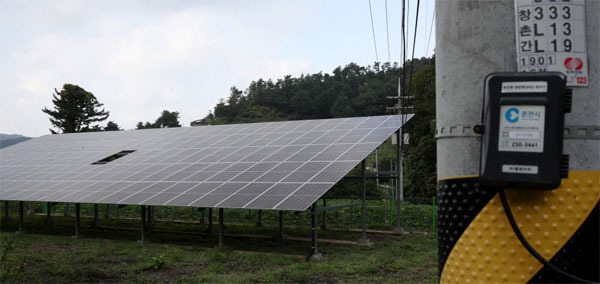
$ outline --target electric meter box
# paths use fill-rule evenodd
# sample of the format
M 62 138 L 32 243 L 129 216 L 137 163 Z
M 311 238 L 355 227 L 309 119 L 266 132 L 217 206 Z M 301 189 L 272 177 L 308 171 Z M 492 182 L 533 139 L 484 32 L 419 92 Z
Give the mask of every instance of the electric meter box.
M 562 177 L 568 172 L 568 157 L 563 157 L 563 143 L 564 113 L 570 111 L 570 95 L 566 94 L 566 76 L 558 72 L 546 72 L 544 73 L 491 73 L 486 77 L 483 110 L 483 131 L 481 151 L 480 182 L 484 185 L 496 187 L 531 189 L 554 189 L 560 186 Z

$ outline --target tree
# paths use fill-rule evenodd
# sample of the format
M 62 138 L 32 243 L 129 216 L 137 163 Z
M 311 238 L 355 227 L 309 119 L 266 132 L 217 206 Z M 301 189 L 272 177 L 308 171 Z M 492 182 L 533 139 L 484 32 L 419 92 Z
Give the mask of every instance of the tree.
M 354 115 L 354 111 L 352 107 L 352 105 L 349 99 L 344 95 L 340 94 L 336 99 L 332 106 L 331 107 L 330 113 L 332 117 L 350 117 Z
M 64 133 L 69 133 L 80 132 L 84 130 L 88 130 L 96 129 L 96 126 L 89 126 L 93 123 L 108 119 L 109 113 L 104 108 L 100 109 L 104 104 L 98 102 L 97 98 L 91 93 L 76 85 L 70 84 L 64 84 L 60 92 L 55 89 L 55 93 L 52 101 L 54 105 L 53 109 L 44 108 L 42 111 L 50 116 L 50 123 Z M 58 133 L 50 129 L 51 133 Z
M 167 110 L 163 110 L 162 114 L 161 115 L 156 121 L 154 124 L 157 128 L 179 127 L 181 127 L 181 126 L 178 120 L 179 118 L 179 112 L 173 111 L 175 112 L 170 112 Z
M 109 121 L 106 127 L 104 127 L 104 131 L 119 131 L 121 130 L 117 123 L 113 122 L 114 121 Z
M 103 128 L 99 125 L 94 125 L 90 127 L 84 127 L 78 132 L 96 132 L 103 131 Z
M 403 170 L 404 172 L 406 192 L 408 196 L 431 196 L 435 194 L 436 190 L 436 142 L 434 137 L 435 129 L 435 61 L 433 58 L 428 65 L 422 67 L 413 77 L 411 92 L 415 99 L 414 104 L 415 116 L 406 124 L 405 131 L 410 134 L 410 144 L 403 149 L 405 162 Z
M 164 110 L 154 123 L 147 122 L 143 123 L 144 122 L 138 122 L 135 129 L 163 128 L 176 127 L 181 127 L 179 120 L 179 112 L 171 112 L 167 110 Z
M 149 122 L 144 122 L 146 123 L 140 122 L 138 122 L 136 126 L 136 129 L 145 129 L 156 128 L 160 128 Z

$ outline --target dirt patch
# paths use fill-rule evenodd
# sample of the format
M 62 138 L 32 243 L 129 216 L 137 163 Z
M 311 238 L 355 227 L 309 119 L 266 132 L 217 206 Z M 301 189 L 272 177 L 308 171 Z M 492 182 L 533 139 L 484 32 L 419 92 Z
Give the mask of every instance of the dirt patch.
M 90 283 L 98 283 L 113 282 L 121 280 L 121 275 L 113 271 L 96 268 L 89 268 L 84 271 L 79 271 L 81 272 L 77 274 L 79 279 L 85 279 L 85 282 Z

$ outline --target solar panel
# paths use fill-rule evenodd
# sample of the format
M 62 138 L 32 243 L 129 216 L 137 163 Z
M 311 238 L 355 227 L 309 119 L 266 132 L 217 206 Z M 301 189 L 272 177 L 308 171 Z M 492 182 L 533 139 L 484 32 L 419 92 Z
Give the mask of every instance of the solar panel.
M 0 150 L 0 200 L 143 205 L 187 206 L 200 207 L 285 210 L 304 211 L 385 140 L 401 127 L 398 115 L 348 118 L 241 124 L 195 127 L 48 135 L 26 141 Z

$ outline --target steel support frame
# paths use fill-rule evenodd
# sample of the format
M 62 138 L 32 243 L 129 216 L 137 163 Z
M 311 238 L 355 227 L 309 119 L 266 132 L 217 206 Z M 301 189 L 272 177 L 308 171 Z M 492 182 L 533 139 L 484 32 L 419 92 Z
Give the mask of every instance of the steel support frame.
M 47 216 L 45 220 L 44 219 L 44 223 L 51 224 L 53 223 L 51 216 L 51 212 L 52 204 L 51 202 L 46 202 L 46 210 Z
M 325 209 L 322 213 L 322 218 L 323 218 L 321 226 L 321 229 L 327 229 L 327 212 Z M 323 208 L 326 208 L 327 206 L 327 195 L 326 193 L 323 197 Z
M 108 219 L 110 218 L 110 204 L 106 204 L 106 208 L 105 217 L 103 218 Z
M 360 243 L 366 244 L 370 245 L 371 244 L 369 240 L 366 236 L 366 160 L 363 160 L 361 164 L 362 170 L 362 199 L 361 204 L 362 210 L 362 224 L 361 237 L 359 240 Z
M 154 206 L 148 206 L 147 218 L 146 223 L 148 233 L 149 232 L 152 230 L 152 224 L 154 217 L 154 210 L 155 212 Z
M 3 219 L 6 221 L 10 220 L 9 209 L 9 203 L 8 201 L 4 201 L 4 215 Z
M 99 215 L 99 206 L 98 204 L 94 204 L 94 219 L 90 226 L 93 227 L 98 227 L 100 226 Z
M 311 247 L 309 253 L 309 254 L 306 259 L 308 261 L 316 259 L 320 259 L 322 258 L 322 254 L 318 252 L 318 246 L 317 242 L 318 242 L 317 232 L 318 228 L 317 211 L 317 207 L 316 203 L 313 203 L 311 207 Z
M 199 208 L 198 210 L 201 212 L 200 217 L 200 224 L 205 224 L 205 213 L 206 209 L 204 208 Z
M 208 213 L 208 227 L 207 232 L 208 234 L 212 234 L 214 233 L 213 224 L 213 208 L 209 208 Z
M 19 204 L 19 228 L 17 232 L 15 233 L 19 234 L 23 234 L 25 233 L 24 228 L 24 206 L 23 201 L 20 201 Z
M 81 225 L 80 216 L 81 216 L 80 211 L 80 203 L 75 203 L 75 233 L 72 237 L 72 238 L 77 239 L 81 238 L 82 236 L 80 232 L 80 223 Z
M 284 220 L 283 211 L 279 211 L 279 232 L 278 236 L 280 239 L 284 239 L 285 237 L 283 229 L 284 224 Z
M 258 219 L 256 225 L 256 226 L 261 227 L 263 225 L 262 222 L 262 210 L 258 210 Z
M 140 240 L 136 241 L 139 243 L 144 243 L 148 242 L 147 238 L 146 237 L 147 224 L 146 220 L 147 214 L 146 215 L 147 210 L 146 206 L 142 205 L 141 207 L 140 205 L 141 223 L 141 233 Z
M 223 208 L 219 208 L 218 215 L 219 213 L 219 227 L 218 240 L 218 244 L 217 249 L 224 249 L 225 247 L 223 244 L 224 223 L 224 210 Z

